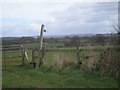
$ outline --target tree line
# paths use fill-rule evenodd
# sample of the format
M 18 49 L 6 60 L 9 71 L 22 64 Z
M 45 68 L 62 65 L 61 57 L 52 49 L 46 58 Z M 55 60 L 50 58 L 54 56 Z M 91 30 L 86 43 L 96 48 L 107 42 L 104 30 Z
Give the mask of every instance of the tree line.
M 106 36 L 102 34 L 97 34 L 94 36 L 89 36 L 81 37 L 77 36 L 69 37 L 68 36 L 60 38 L 44 38 L 44 40 L 42 41 L 49 43 L 57 43 L 61 42 L 64 43 L 64 46 L 77 46 L 84 45 L 82 46 L 87 45 L 103 45 L 103 46 L 107 44 L 111 44 L 112 45 L 117 43 L 119 39 L 118 38 L 117 34 L 113 34 Z M 9 45 L 18 44 L 33 43 L 39 43 L 39 37 L 36 38 L 32 37 L 23 37 L 19 38 L 14 38 L 10 40 L 8 39 L 9 40 L 4 40 L 3 38 L 2 42 L 2 45 Z

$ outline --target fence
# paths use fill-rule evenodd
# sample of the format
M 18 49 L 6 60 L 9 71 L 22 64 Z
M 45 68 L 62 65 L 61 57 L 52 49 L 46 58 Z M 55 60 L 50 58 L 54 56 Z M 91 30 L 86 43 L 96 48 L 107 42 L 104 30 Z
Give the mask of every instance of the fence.
M 69 57 L 66 59 L 71 59 L 71 58 L 75 61 L 76 59 L 77 64 L 80 65 L 83 63 L 80 61 L 84 59 L 85 60 L 89 58 L 99 56 L 97 57 L 102 58 L 102 56 L 103 55 L 99 54 L 104 52 L 104 49 L 102 48 L 97 49 L 99 48 L 85 48 L 71 47 L 66 48 L 68 47 L 62 47 L 60 48 L 47 48 L 46 50 L 46 48 L 42 50 L 42 53 L 41 53 L 43 57 L 40 59 L 44 59 L 43 62 L 43 64 L 46 60 L 46 64 L 47 63 L 51 62 L 50 63 L 55 59 L 53 58 L 58 59 L 59 56 L 60 58 L 59 57 L 60 61 L 59 59 L 60 63 L 61 61 L 65 61 L 66 57 Z M 29 50 L 27 51 L 32 50 L 30 51 L 31 53 L 31 60 L 30 60 L 33 65 L 34 62 L 34 64 L 36 63 L 35 60 L 38 59 L 39 55 L 38 57 L 38 53 L 39 49 L 37 48 L 28 48 L 25 50 Z M 95 54 L 97 52 L 99 53 Z M 93 53 L 90 52 L 95 52 Z M 56 57 L 58 58 L 55 58 Z M 73 57 L 75 58 L 72 58 Z M 35 68 L 35 65 L 34 66 Z
M 2 46 L 2 71 L 6 71 L 10 68 L 16 66 L 14 65 L 18 65 L 22 64 L 23 51 L 22 50 L 21 46 Z
M 81 61 L 84 59 L 85 60 L 92 57 L 99 56 L 101 58 L 103 57 L 101 56 L 100 55 L 91 53 L 92 52 L 103 52 L 105 51 L 101 48 L 99 49 L 95 48 L 97 49 L 85 48 L 71 47 L 65 48 L 67 47 L 63 47 L 59 48 L 47 48 L 49 49 L 43 48 L 43 49 L 41 53 L 42 55 L 41 59 L 44 61 L 41 63 L 45 63 L 46 60 L 47 64 L 49 62 L 52 64 L 51 62 L 55 61 L 56 62 L 54 59 L 58 59 L 60 63 L 61 61 L 64 62 L 69 62 L 64 60 L 68 59 L 67 60 L 73 59 L 73 62 L 76 62 L 79 66 L 83 63 Z M 29 61 L 29 65 L 30 64 L 35 67 L 36 63 L 36 59 L 38 59 L 38 53 L 39 49 L 37 48 L 24 48 L 20 46 L 4 46 L 6 47 L 1 47 L 3 48 L 2 51 L 2 68 L 3 66 L 2 70 L 4 71 L 8 71 L 6 70 L 13 66 L 22 64 L 23 66 L 25 63 L 25 59 Z M 29 53 L 28 56 L 26 50 L 30 51 L 31 55 Z M 29 57 L 32 60 L 28 60 Z M 25 58 L 26 56 L 27 54 L 27 58 Z M 61 56 L 60 57 L 60 58 L 57 57 Z M 58 58 L 55 58 L 56 57 Z

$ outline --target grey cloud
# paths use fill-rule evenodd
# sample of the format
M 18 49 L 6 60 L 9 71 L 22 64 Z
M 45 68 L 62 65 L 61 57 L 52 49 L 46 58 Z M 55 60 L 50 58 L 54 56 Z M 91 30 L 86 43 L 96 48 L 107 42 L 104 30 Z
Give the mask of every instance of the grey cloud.
M 95 32 L 98 31 L 98 34 L 100 29 L 101 33 L 102 32 L 106 31 L 106 28 L 108 29 L 108 27 L 106 27 L 105 22 L 108 21 L 106 22 L 111 22 L 115 23 L 113 21 L 115 20 L 116 22 L 117 18 L 117 3 L 108 3 L 110 2 L 104 3 L 105 2 L 101 3 L 93 3 L 95 4 L 91 3 L 87 4 L 84 3 L 83 5 L 80 3 L 78 3 L 69 8 L 68 10 L 61 12 L 57 11 L 59 12 L 53 13 L 53 14 L 56 19 L 56 23 L 59 23 L 60 26 L 62 22 L 62 25 L 64 22 L 64 26 L 67 26 L 68 23 L 73 23 L 73 26 L 76 26 L 78 28 L 79 28 L 78 33 L 84 32 L 85 33 L 86 33 L 90 30 L 87 30 L 90 29 L 91 31 L 92 29 L 94 33 Z M 83 23 L 82 25 L 82 22 L 85 22 L 86 24 Z M 82 28 L 83 31 L 79 30 Z M 86 30 L 85 25 L 87 28 L 89 29 L 87 29 Z M 92 25 L 90 28 L 89 25 Z M 60 27 L 59 25 L 58 29 Z M 71 28 L 70 28 L 70 29 L 74 30 Z M 77 26 L 75 25 L 79 25 Z M 110 30 L 107 30 L 108 31 Z
M 106 33 L 110 32 L 110 28 L 112 27 L 105 25 L 105 23 L 106 21 L 111 23 L 111 22 L 115 23 L 112 21 L 117 21 L 117 3 L 110 2 L 112 3 L 106 2 L 108 3 L 104 2 L 103 3 L 99 2 L 100 3 L 75 3 L 67 9 L 62 11 L 58 11 L 60 10 L 51 13 L 50 15 L 55 18 L 55 22 L 54 23 L 47 21 L 46 22 L 41 20 L 35 20 L 29 21 L 26 25 L 20 24 L 22 25 L 9 26 L 5 26 L 5 28 L 3 32 L 3 35 L 6 36 L 18 35 L 19 36 L 26 35 L 30 35 L 35 36 L 39 34 L 39 30 L 37 31 L 34 30 L 27 27 L 29 24 L 30 23 L 45 24 L 45 29 L 47 30 L 46 35 L 60 35 L 77 34 L 94 33 Z M 6 32 L 10 30 L 14 30 L 12 31 L 6 34 Z M 62 4 L 59 4 L 59 6 L 62 6 Z M 54 3 L 51 4 L 54 5 Z M 49 3 L 48 4 L 49 6 Z
M 97 10 L 102 11 L 110 12 L 118 9 L 118 3 L 116 2 L 100 2 L 96 4 L 95 7 L 97 7 L 93 10 L 99 11 Z
M 117 14 L 117 3 L 112 3 L 106 2 L 108 3 L 103 2 L 105 3 L 97 3 L 93 4 L 93 7 L 92 5 L 87 7 L 86 4 L 84 4 L 81 6 L 80 7 L 81 3 L 79 6 L 79 2 L 76 6 L 76 4 L 67 10 L 68 11 L 62 12 L 58 12 L 56 15 L 54 12 L 54 17 L 55 15 L 56 19 L 65 21 L 69 22 L 67 21 L 75 21 L 76 19 L 76 22 L 80 20 L 89 21 L 89 20 L 92 21 L 92 20 L 96 22 L 96 20 L 100 20 L 98 21 L 110 19 L 110 17 Z

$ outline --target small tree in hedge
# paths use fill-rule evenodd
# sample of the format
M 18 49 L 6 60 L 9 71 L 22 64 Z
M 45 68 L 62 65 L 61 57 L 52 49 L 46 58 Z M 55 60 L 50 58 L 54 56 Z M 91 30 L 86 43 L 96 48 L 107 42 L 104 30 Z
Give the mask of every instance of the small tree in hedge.
M 79 46 L 79 39 L 81 39 L 77 36 L 73 36 L 75 37 L 72 37 L 70 42 L 72 46 Z

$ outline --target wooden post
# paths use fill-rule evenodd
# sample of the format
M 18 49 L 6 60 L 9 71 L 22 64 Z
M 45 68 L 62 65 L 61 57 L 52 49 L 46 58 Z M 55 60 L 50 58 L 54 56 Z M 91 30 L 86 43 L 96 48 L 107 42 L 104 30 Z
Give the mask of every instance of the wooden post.
M 35 60 L 35 54 L 34 56 L 35 50 L 33 48 L 32 53 L 32 62 L 36 61 Z
M 40 48 L 38 49 L 42 50 L 43 37 L 44 27 L 44 25 L 41 26 L 41 27 L 40 40 Z
M 40 65 L 41 62 L 42 64 L 42 58 L 41 60 L 42 54 L 42 49 L 43 37 L 43 32 L 46 32 L 46 30 L 44 30 L 44 25 L 41 26 L 40 39 L 40 45 L 39 49 L 38 58 L 36 61 L 36 69 L 38 69 Z
M 3 71 L 6 71 L 6 65 L 5 54 L 5 50 L 3 53 L 4 57 L 3 55 L 4 59 L 4 64 L 5 64 L 3 68 L 4 68 Z
M 78 66 L 79 68 L 82 63 L 80 60 L 80 50 L 78 46 L 77 47 L 77 52 L 78 62 Z
M 24 66 L 25 62 L 25 50 L 23 48 L 23 62 L 22 62 Z
M 42 61 L 45 65 L 46 56 L 45 58 L 46 54 L 46 43 L 44 43 L 43 51 L 42 56 Z
M 22 65 L 24 65 L 25 51 L 23 45 L 21 45 L 22 57 Z

